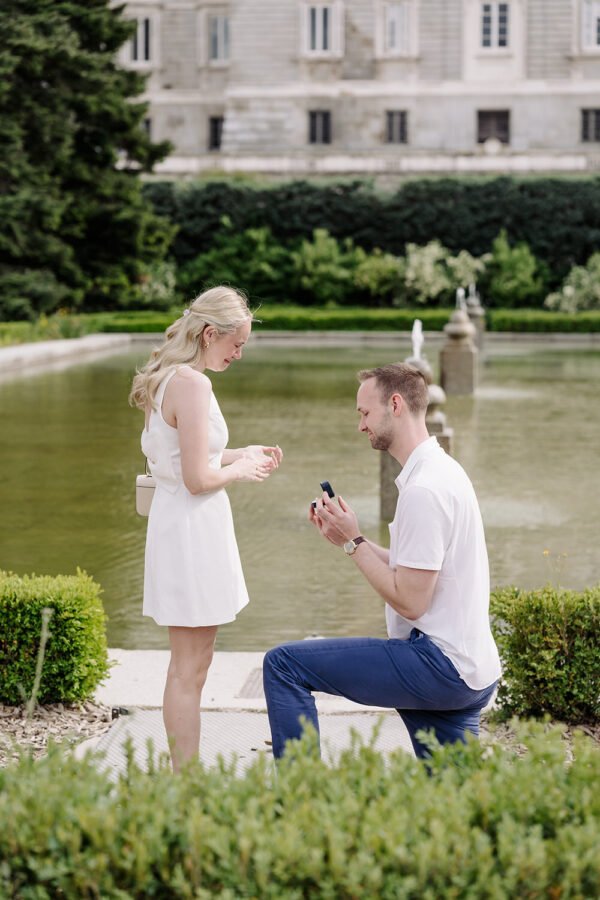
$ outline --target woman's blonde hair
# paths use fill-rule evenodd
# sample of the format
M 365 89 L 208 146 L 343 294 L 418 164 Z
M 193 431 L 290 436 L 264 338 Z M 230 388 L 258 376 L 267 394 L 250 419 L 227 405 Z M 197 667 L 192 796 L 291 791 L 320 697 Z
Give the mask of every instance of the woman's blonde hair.
M 246 296 L 241 292 L 228 286 L 217 286 L 205 291 L 193 300 L 181 316 L 166 329 L 164 343 L 153 351 L 147 363 L 135 375 L 129 397 L 130 404 L 142 409 L 152 406 L 156 392 L 167 371 L 172 367 L 186 364 L 194 367 L 200 361 L 203 350 L 202 334 L 207 326 L 213 326 L 219 334 L 233 333 L 252 317 Z

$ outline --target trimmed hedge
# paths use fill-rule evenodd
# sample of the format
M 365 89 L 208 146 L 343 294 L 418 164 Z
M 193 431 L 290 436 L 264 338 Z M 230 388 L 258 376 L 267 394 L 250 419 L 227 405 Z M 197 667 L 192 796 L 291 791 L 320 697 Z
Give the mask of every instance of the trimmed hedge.
M 567 765 L 560 731 L 532 725 L 518 729 L 517 740 L 530 749 L 520 758 L 496 745 L 475 742 L 435 749 L 431 761 L 421 761 L 400 750 L 387 758 L 358 742 L 329 766 L 315 758 L 308 734 L 274 770 L 273 762 L 261 755 L 242 776 L 228 763 L 208 770 L 196 765 L 174 778 L 166 762 L 143 773 L 131 761 L 126 773 L 115 780 L 90 757 L 80 760 L 56 750 L 38 762 L 26 758 L 0 772 L 0 820 L 11 825 L 0 830 L 0 895 L 23 898 L 167 898 L 291 900 L 436 900 L 440 898 L 556 898 L 577 900 L 600 896 L 600 791 L 600 753 L 587 737 L 576 735 L 573 761 Z
M 547 586 L 539 590 L 527 591 L 511 587 L 494 591 L 491 600 L 492 627 L 504 665 L 504 672 L 497 699 L 498 708 L 503 715 L 541 716 L 546 715 L 570 723 L 599 720 L 600 716 L 600 586 L 580 593 Z
M 324 228 L 337 239 L 351 237 L 357 245 L 371 251 L 374 247 L 401 256 L 408 241 L 423 245 L 436 238 L 451 251 L 467 250 L 476 257 L 488 252 L 498 234 L 504 228 L 511 244 L 526 242 L 535 256 L 547 265 L 551 288 L 557 286 L 573 265 L 582 264 L 598 249 L 600 238 L 600 176 L 568 177 L 472 177 L 414 178 L 401 183 L 396 192 L 377 192 L 369 182 L 361 180 L 320 183 L 300 180 L 259 187 L 230 179 L 189 182 L 151 182 L 144 184 L 144 196 L 152 202 L 156 213 L 169 219 L 178 229 L 171 251 L 179 265 L 210 249 L 226 216 L 236 232 L 267 226 L 278 242 L 288 244 L 311 235 L 315 228 Z
M 448 322 L 454 309 L 433 309 L 401 308 L 379 309 L 335 308 L 330 309 L 272 305 L 258 308 L 257 317 L 261 322 L 256 326 L 262 330 L 280 330 L 303 331 L 325 330 L 404 331 L 411 330 L 415 319 L 420 318 L 426 331 L 441 331 Z M 489 310 L 486 314 L 488 330 L 496 332 L 557 333 L 587 333 L 600 331 L 600 311 L 583 312 L 571 315 L 556 312 L 535 310 Z M 149 313 L 111 314 L 104 318 L 96 315 L 95 322 L 101 332 L 162 332 L 181 311 L 177 309 L 171 313 Z
M 410 331 L 416 318 L 421 319 L 425 331 L 442 331 L 454 309 L 398 308 L 379 309 L 349 308 L 309 308 L 287 305 L 264 305 L 257 310 L 258 330 L 316 331 L 321 330 Z M 77 337 L 92 333 L 162 333 L 182 311 L 180 307 L 167 312 L 125 311 L 70 316 L 66 314 L 57 315 L 35 324 L 18 322 L 0 323 L 0 346 L 43 340 Z M 539 333 L 600 333 L 600 311 L 587 311 L 570 314 L 550 311 L 520 310 L 486 310 L 487 329 L 492 332 Z
M 567 313 L 527 309 L 513 310 L 498 309 L 486 311 L 487 326 L 490 331 L 499 332 L 554 333 L 592 333 L 600 331 L 600 311 L 582 311 L 575 313 Z
M 39 691 L 36 700 L 41 703 L 63 702 L 81 702 L 91 697 L 99 683 L 108 674 L 109 666 L 105 629 L 106 618 L 100 598 L 101 588 L 85 573 L 79 570 L 75 576 L 22 576 L 0 571 L 0 703 L 19 705 L 30 697 L 33 687 L 42 626 L 42 611 L 47 608 L 52 610 Z
M 374 331 L 378 330 L 387 331 L 408 330 L 412 328 L 415 318 L 421 318 L 426 329 L 439 330 L 447 323 L 452 310 L 424 310 L 384 309 L 370 310 L 350 308 L 329 309 L 286 306 L 261 306 L 256 314 L 258 320 L 257 329 L 264 330 L 316 331 L 323 330 Z M 129 331 L 151 332 L 164 330 L 173 320 L 177 312 L 171 315 L 155 314 L 136 317 L 113 316 L 110 320 L 100 326 L 101 330 L 110 332 Z

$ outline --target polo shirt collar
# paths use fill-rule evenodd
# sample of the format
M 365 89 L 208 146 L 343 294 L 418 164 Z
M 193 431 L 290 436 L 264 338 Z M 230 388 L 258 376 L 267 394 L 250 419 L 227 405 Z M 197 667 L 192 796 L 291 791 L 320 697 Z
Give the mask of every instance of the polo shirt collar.
M 395 482 L 399 490 L 405 485 L 409 478 L 412 471 L 418 462 L 440 449 L 440 447 L 435 436 L 432 436 L 417 445 L 411 453 Z

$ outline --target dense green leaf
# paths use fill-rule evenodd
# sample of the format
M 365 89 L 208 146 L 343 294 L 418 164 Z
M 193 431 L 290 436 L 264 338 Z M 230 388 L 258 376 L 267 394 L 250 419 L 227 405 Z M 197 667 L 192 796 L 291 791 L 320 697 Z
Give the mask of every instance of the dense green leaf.
M 144 90 L 144 79 L 117 66 L 115 53 L 131 34 L 132 25 L 106 0 L 5 0 L 0 11 L 0 319 L 25 318 L 63 306 L 86 308 L 115 308 L 137 295 L 140 266 L 164 255 L 173 228 L 155 214 L 141 195 L 140 173 L 149 170 L 167 152 L 168 144 L 152 144 L 142 126 L 146 105 L 133 101 Z M 38 303 L 39 294 L 28 289 L 38 271 L 41 279 L 48 271 L 55 290 L 49 302 Z M 22 277 L 20 291 L 14 287 L 14 278 Z

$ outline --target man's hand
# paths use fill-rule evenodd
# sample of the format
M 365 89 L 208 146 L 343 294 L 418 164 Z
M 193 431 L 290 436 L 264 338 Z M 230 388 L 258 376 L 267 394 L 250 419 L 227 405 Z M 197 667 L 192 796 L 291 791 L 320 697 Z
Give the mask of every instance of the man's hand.
M 311 506 L 309 514 L 309 518 L 327 540 L 337 546 L 341 546 L 346 542 L 357 537 L 360 533 L 357 517 L 351 508 L 345 502 L 342 497 L 338 496 L 338 504 L 324 492 L 322 498 L 318 499 L 316 509 Z
M 390 569 L 388 550 L 367 541 L 359 545 L 359 551 L 352 555 L 352 559 L 375 591 L 398 613 L 410 621 L 420 618 L 430 607 L 439 572 L 435 571 L 408 568 L 400 565 Z M 339 495 L 337 503 L 324 492 L 321 499 L 316 500 L 316 508 L 310 507 L 309 519 L 326 539 L 337 547 L 361 534 L 356 514 Z

